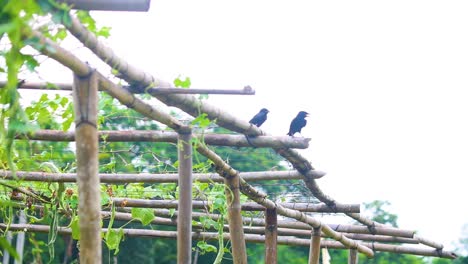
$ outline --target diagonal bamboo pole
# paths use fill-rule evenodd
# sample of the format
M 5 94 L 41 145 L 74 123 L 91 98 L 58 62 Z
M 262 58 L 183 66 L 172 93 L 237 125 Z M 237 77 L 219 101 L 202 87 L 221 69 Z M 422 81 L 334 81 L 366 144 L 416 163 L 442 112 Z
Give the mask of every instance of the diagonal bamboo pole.
M 100 208 L 100 184 L 98 174 L 98 144 L 97 121 L 97 105 L 98 95 L 97 91 L 98 83 L 97 76 L 94 71 L 89 75 L 82 76 L 75 74 L 74 77 L 73 100 L 75 112 L 75 125 L 77 172 L 77 179 L 79 198 L 78 210 L 80 234 L 80 263 L 86 264 L 97 263 L 101 263 Z

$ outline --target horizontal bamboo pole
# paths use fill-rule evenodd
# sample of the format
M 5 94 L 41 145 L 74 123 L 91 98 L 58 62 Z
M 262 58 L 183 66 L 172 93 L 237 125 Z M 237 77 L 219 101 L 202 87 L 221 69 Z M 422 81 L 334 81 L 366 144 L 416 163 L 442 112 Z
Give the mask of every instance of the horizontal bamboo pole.
M 37 82 L 33 82 L 24 81 L 20 82 L 17 88 L 20 89 L 44 90 L 55 90 L 72 91 L 72 84 L 68 83 L 57 83 Z M 0 89 L 6 86 L 7 82 L 5 81 L 0 81 Z
M 375 235 L 372 235 L 370 230 L 364 226 L 339 224 L 327 224 L 332 228 L 337 231 L 345 233 L 346 236 L 354 237 L 359 240 L 367 240 L 374 241 L 371 237 L 375 237 L 375 241 L 382 239 L 382 242 L 413 243 L 417 243 L 417 240 L 412 238 L 414 233 L 413 231 L 390 227 L 383 226 L 375 229 Z M 278 220 L 278 227 L 285 229 L 295 229 L 301 231 L 305 230 L 306 232 L 310 233 L 310 225 L 300 222 L 288 220 Z M 243 220 L 244 225 L 251 227 L 265 226 L 265 220 L 261 218 L 244 217 Z M 166 209 L 155 209 L 154 211 L 156 215 L 164 217 L 177 217 L 178 211 L 173 212 Z M 220 215 L 207 213 L 193 212 L 194 219 L 198 219 L 200 217 L 209 217 L 217 221 Z M 296 233 L 293 235 L 297 235 L 300 233 Z M 327 237 L 323 233 L 322 236 Z M 369 238 L 362 238 L 367 236 Z M 393 239 L 399 239 L 394 241 Z
M 147 12 L 149 9 L 151 0 L 91 0 L 93 1 L 87 0 L 57 0 L 60 2 L 64 2 L 70 5 L 72 9 L 86 10 L 91 11 L 128 11 Z
M 99 174 L 101 183 L 132 183 L 136 182 L 153 183 L 176 183 L 178 180 L 178 174 L 148 174 L 144 173 L 136 174 L 122 174 Z M 0 170 L 0 178 L 11 180 L 39 181 L 48 182 L 76 182 L 76 173 L 56 173 L 34 172 L 17 171 L 14 177 L 11 171 Z M 249 182 L 275 180 L 286 180 L 301 179 L 302 175 L 296 171 L 264 171 L 262 172 L 250 172 L 240 173 L 240 175 L 245 181 Z M 216 173 L 194 173 L 193 176 L 195 181 L 204 182 L 223 182 L 223 178 Z M 323 176 L 323 174 L 317 174 L 317 178 Z
M 139 94 L 147 93 L 149 90 L 153 94 L 208 94 L 231 95 L 255 95 L 255 91 L 250 86 L 246 86 L 242 89 L 210 89 L 192 88 L 188 89 L 184 88 L 151 88 L 147 89 L 131 86 L 123 86 L 121 87 L 132 93 Z M 65 83 L 58 83 L 36 82 L 31 82 L 23 81 L 18 87 L 18 89 L 46 90 L 55 90 L 72 91 L 72 85 Z M 7 81 L 0 81 L 0 89 L 6 86 Z
M 194 134 L 193 137 L 197 138 L 209 145 L 220 146 L 245 147 L 250 147 L 254 146 L 260 148 L 267 148 L 271 147 L 278 148 L 293 148 L 304 149 L 308 148 L 310 139 L 298 137 L 280 136 L 264 136 L 252 137 L 248 139 L 243 135 L 217 134 L 208 134 L 198 135 Z M 136 130 L 126 131 L 101 131 L 99 133 L 99 140 L 106 142 L 162 142 L 177 143 L 177 133 L 166 131 L 141 131 Z M 74 131 L 69 132 L 58 130 L 38 130 L 26 135 L 19 135 L 15 138 L 20 139 L 51 141 L 75 141 Z
M 389 243 L 397 243 L 418 244 L 419 240 L 409 238 L 392 236 L 349 233 L 345 233 L 346 236 L 352 239 L 358 240 Z M 177 225 L 178 210 L 174 212 L 166 209 L 155 209 L 154 211 L 155 219 L 152 220 L 152 224 L 173 226 Z M 286 236 L 309 237 L 311 236 L 311 231 L 308 227 L 310 226 L 305 224 L 305 229 L 290 228 L 292 221 L 282 221 L 280 220 L 277 225 L 282 227 L 278 229 L 278 235 Z M 264 235 L 265 233 L 264 218 L 257 218 L 243 217 L 244 228 L 244 232 L 250 234 L 257 234 Z M 117 212 L 116 211 L 114 216 L 116 220 L 129 221 L 133 219 L 130 213 L 124 213 L 130 212 L 130 208 L 120 208 L 126 212 Z M 216 221 L 219 220 L 219 215 L 207 213 L 193 212 L 192 215 L 193 219 L 197 221 L 202 217 L 209 217 Z M 19 208 L 23 209 L 27 207 L 25 204 L 19 203 L 10 204 L 15 208 Z M 111 212 L 107 211 L 101 211 L 101 215 L 103 218 L 107 218 L 111 217 Z M 206 229 L 201 225 L 194 223 L 194 228 L 201 230 Z M 34 205 L 34 210 L 43 210 L 43 206 L 39 205 Z M 229 226 L 224 224 L 224 230 L 229 232 Z M 321 236 L 326 237 L 322 232 Z
M 404 246 L 383 244 L 379 243 L 364 243 L 365 245 L 370 247 L 377 251 L 416 255 L 438 257 L 443 258 L 454 259 L 458 257 L 454 252 L 440 250 L 421 248 L 408 247 Z M 131 237 L 156 237 L 177 239 L 177 231 L 163 231 L 143 229 L 123 229 L 124 235 Z M 49 226 L 45 225 L 23 224 L 13 224 L 9 225 L 0 223 L 0 230 L 7 230 L 25 232 L 34 232 L 45 233 L 49 232 Z M 310 239 L 303 239 L 278 236 L 278 244 L 287 245 L 306 246 L 310 246 Z M 192 232 L 192 238 L 198 240 L 216 240 L 218 236 L 218 232 Z M 334 241 L 322 240 L 321 247 L 337 249 L 348 249 L 340 243 Z M 264 235 L 245 234 L 245 238 L 246 242 L 255 243 L 264 243 Z M 71 234 L 71 229 L 64 227 L 58 227 L 58 234 Z M 227 240 L 231 237 L 226 232 L 223 238 Z M 107 228 L 103 228 L 101 232 L 107 232 Z
M 178 208 L 178 201 L 156 200 L 137 199 L 123 198 L 117 198 L 112 198 L 114 205 L 118 206 L 127 207 L 159 208 Z M 300 211 L 307 212 L 327 213 L 330 212 L 330 208 L 323 204 L 292 203 L 278 203 L 278 205 Z M 248 202 L 250 203 L 242 203 L 240 208 L 244 211 L 264 211 L 266 208 L 256 203 Z M 206 201 L 194 200 L 192 203 L 194 209 L 202 209 L 209 208 L 212 204 Z M 338 209 L 334 212 L 359 211 L 359 205 L 344 205 Z

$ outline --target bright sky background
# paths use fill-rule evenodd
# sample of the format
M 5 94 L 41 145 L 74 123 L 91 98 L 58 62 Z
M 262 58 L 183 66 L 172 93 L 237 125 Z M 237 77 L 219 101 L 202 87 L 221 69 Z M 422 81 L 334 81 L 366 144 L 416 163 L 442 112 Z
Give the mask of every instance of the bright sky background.
M 208 101 L 248 121 L 263 106 L 270 110 L 268 121 L 261 127 L 272 135 L 285 135 L 292 118 L 302 109 L 312 114 L 301 134 L 312 139 L 309 149 L 300 151 L 318 169 L 329 173 L 318 182 L 326 193 L 343 203 L 361 203 L 384 199 L 392 203 L 390 211 L 398 215 L 400 228 L 418 230 L 422 236 L 445 244 L 448 249 L 461 237 L 462 224 L 468 223 L 468 166 L 468 102 L 468 1 L 279 1 L 211 1 L 153 0 L 149 13 L 133 13 L 99 12 L 93 14 L 99 24 L 112 27 L 111 38 L 106 41 L 118 54 L 140 68 L 170 82 L 179 75 L 191 77 L 193 88 L 241 89 L 248 84 L 257 91 L 255 96 L 211 96 Z M 71 75 L 54 76 L 71 81 Z

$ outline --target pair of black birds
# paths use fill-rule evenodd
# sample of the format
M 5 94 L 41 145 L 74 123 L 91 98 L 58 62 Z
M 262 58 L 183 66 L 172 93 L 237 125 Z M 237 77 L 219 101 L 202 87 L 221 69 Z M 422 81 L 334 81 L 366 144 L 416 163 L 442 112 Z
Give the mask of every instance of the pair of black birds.
M 308 115 L 308 113 L 304 111 L 300 111 L 297 115 L 291 122 L 290 126 L 289 131 L 286 135 L 292 136 L 296 133 L 300 133 L 302 129 L 306 125 L 307 121 L 305 119 Z M 269 112 L 269 110 L 265 108 L 262 108 L 259 113 L 258 113 L 248 122 L 255 125 L 259 128 L 267 119 L 267 115 Z

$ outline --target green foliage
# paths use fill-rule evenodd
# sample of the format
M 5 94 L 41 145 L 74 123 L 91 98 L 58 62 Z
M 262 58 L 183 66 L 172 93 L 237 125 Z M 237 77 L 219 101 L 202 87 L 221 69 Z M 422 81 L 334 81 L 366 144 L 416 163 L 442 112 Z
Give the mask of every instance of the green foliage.
M 185 88 L 189 88 L 191 85 L 191 81 L 189 77 L 185 77 L 185 78 L 183 81 L 181 76 L 179 76 L 174 80 L 174 84 L 176 87 Z
M 95 20 L 90 16 L 89 11 L 85 11 L 81 10 L 76 12 L 77 17 L 83 25 L 87 27 L 88 30 L 96 35 L 96 36 L 101 37 L 108 38 L 110 35 L 111 27 L 104 26 L 102 27 L 98 27 Z
M 138 220 L 145 226 L 151 223 L 155 218 L 153 209 L 149 208 L 132 208 L 131 211 L 132 218 Z
M 6 237 L 0 237 L 0 248 L 7 251 L 7 252 L 17 260 L 21 259 L 20 258 L 16 250 L 10 244 L 7 240 Z

